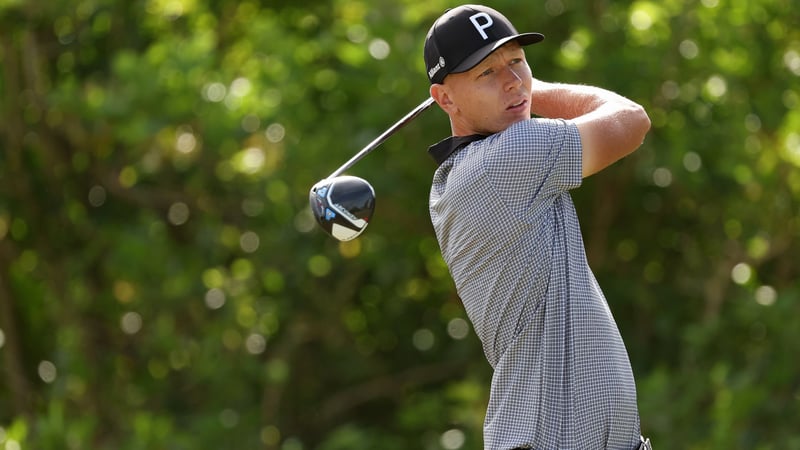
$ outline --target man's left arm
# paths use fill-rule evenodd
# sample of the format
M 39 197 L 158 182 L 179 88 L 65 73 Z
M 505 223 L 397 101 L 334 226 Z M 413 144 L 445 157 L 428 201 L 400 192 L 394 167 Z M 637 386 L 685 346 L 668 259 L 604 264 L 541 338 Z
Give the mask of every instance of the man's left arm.
M 576 124 L 579 130 L 583 149 L 582 154 L 582 173 L 584 178 L 598 172 L 637 149 L 641 144 L 650 127 L 650 120 L 643 107 L 632 101 L 608 90 L 590 86 L 552 83 L 547 83 L 534 79 L 532 87 L 532 113 L 542 117 L 567 119 Z

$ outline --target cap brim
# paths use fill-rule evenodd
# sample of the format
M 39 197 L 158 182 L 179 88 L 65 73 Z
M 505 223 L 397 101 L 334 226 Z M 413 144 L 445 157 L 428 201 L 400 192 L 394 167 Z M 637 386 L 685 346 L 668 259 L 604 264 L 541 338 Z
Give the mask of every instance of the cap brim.
M 447 73 L 462 73 L 468 71 L 477 65 L 492 53 L 500 47 L 511 41 L 517 41 L 520 45 L 525 46 L 540 42 L 546 37 L 539 33 L 523 33 L 504 38 L 487 45 L 481 48 L 468 57 Z

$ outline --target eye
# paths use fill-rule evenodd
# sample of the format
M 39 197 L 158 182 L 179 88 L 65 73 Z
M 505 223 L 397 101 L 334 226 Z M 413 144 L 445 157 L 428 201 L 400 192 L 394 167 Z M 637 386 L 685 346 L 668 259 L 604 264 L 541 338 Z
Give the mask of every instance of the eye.
M 484 77 L 492 74 L 495 71 L 491 68 L 487 68 L 486 70 L 480 73 L 478 77 Z
M 523 62 L 523 59 L 521 58 L 515 58 L 510 61 L 510 65 L 513 65 L 518 64 Z

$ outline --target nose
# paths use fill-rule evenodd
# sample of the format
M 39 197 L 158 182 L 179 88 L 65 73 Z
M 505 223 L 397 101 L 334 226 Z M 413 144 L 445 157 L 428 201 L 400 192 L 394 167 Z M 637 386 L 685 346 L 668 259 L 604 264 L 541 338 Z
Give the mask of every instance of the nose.
M 514 68 L 510 66 L 506 68 L 505 80 L 505 84 L 506 90 L 509 90 L 518 87 L 522 83 L 522 79 L 520 75 Z

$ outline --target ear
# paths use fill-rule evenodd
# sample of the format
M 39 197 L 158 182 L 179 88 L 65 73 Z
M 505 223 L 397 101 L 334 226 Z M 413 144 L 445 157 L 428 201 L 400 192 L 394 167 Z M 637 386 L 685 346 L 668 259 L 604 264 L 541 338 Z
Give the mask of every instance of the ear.
M 449 114 L 454 112 L 456 107 L 450 94 L 446 86 L 442 84 L 432 84 L 430 87 L 430 95 L 436 102 L 445 112 Z

